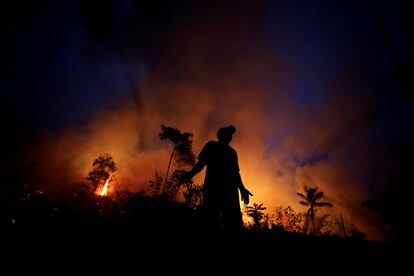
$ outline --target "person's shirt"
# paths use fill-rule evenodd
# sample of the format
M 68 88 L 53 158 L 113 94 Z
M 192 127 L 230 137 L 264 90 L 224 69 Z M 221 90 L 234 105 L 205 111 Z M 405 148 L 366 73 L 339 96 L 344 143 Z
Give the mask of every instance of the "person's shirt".
M 199 162 L 201 162 L 207 166 L 206 177 L 219 178 L 225 180 L 230 180 L 236 178 L 239 173 L 238 159 L 236 151 L 230 146 L 226 144 L 221 143 L 217 141 L 209 141 L 203 148 L 197 158 Z

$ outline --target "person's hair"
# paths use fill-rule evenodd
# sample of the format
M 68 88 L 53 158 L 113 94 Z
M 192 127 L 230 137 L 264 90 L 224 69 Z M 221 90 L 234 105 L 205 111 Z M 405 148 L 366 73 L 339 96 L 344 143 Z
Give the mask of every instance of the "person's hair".
M 224 137 L 233 135 L 236 131 L 236 127 L 233 125 L 229 125 L 231 126 L 225 127 L 220 128 L 217 132 L 217 137 L 220 141 Z

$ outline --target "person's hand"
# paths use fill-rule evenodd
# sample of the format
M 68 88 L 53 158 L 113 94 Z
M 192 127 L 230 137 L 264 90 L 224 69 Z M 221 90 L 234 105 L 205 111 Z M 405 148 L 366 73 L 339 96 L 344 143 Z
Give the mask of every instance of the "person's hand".
M 242 201 L 243 199 L 244 204 L 248 205 L 249 203 L 249 196 L 253 196 L 253 194 L 245 188 L 243 188 L 240 190 Z

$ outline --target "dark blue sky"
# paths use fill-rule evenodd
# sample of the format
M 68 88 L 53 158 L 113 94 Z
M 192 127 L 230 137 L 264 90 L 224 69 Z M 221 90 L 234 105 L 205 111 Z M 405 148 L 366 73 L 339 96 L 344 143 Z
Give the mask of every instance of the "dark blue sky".
M 68 126 L 85 124 L 97 110 L 115 106 L 120 102 L 129 102 L 139 106 L 137 75 L 157 73 L 158 64 L 163 62 L 169 44 L 183 27 L 193 22 L 194 14 L 202 14 L 199 20 L 207 23 L 217 17 L 239 14 L 251 21 L 261 47 L 274 48 L 284 65 L 288 65 L 286 77 L 277 79 L 285 82 L 286 94 L 295 105 L 310 106 L 316 110 L 327 104 L 327 98 L 332 97 L 331 87 L 341 83 L 339 75 L 353 80 L 345 82 L 349 91 L 357 91 L 355 97 L 362 93 L 361 98 L 369 98 L 373 105 L 372 120 L 374 127 L 373 142 L 408 143 L 413 131 L 412 119 L 414 118 L 411 75 L 413 56 L 412 15 L 404 1 L 252 1 L 214 2 L 175 1 L 167 4 L 162 1 L 69 1 L 61 0 L 27 4 L 18 1 L 2 11 L 4 31 L 3 53 L 2 109 L 9 125 L 20 124 L 27 127 L 32 131 L 58 131 Z M 245 47 L 258 48 L 258 44 L 253 41 Z
M 361 87 L 368 93 L 372 93 L 372 98 L 375 102 L 375 120 L 377 124 L 378 138 L 382 136 L 390 139 L 405 140 L 405 135 L 413 132 L 413 125 L 411 121 L 414 115 L 412 91 L 412 84 L 409 78 L 409 65 L 413 57 L 412 51 L 413 47 L 412 32 L 409 28 L 412 16 L 403 2 L 393 1 L 294 1 L 282 8 L 280 4 L 275 1 L 271 6 L 265 28 L 269 39 L 282 54 L 286 62 L 291 65 L 291 74 L 293 86 L 290 91 L 295 102 L 302 102 L 306 105 L 323 105 L 327 95 L 333 92 L 328 85 L 339 75 L 352 68 L 348 74 L 352 75 L 353 80 L 347 83 L 349 90 L 357 90 L 361 94 Z

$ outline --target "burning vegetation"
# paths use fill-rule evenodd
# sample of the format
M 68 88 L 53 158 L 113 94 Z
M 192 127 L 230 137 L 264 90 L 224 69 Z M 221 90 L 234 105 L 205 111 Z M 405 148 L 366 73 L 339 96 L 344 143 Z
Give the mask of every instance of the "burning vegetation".
M 100 190 L 98 187 L 97 192 L 97 194 L 102 197 L 107 196 L 110 188 L 110 182 L 112 182 L 113 174 L 112 172 L 107 179 L 105 181 Z
M 30 186 L 22 186 L 20 190 L 15 191 L 16 198 L 2 216 L 2 223 L 8 227 L 26 228 L 35 225 L 41 225 L 47 227 L 59 225 L 67 229 L 87 229 L 94 232 L 95 238 L 104 244 L 139 242 L 140 247 L 145 243 L 161 242 L 164 246 L 172 241 L 177 241 L 171 246 L 180 248 L 184 245 L 188 248 L 197 244 L 216 247 L 220 241 L 206 229 L 203 217 L 203 193 L 202 184 L 187 180 L 183 175 L 194 164 L 195 158 L 192 147 L 192 134 L 170 127 L 162 126 L 159 138 L 170 142 L 172 146 L 171 154 L 165 160 L 165 177 L 158 171 L 154 171 L 154 178 L 148 180 L 146 187 L 136 192 L 124 188 L 117 178 L 123 170 L 110 153 L 103 154 L 93 160 L 91 169 L 79 183 L 53 194 L 46 191 L 32 190 Z M 362 256 L 368 252 L 382 254 L 385 249 L 367 239 L 367 234 L 358 229 L 355 225 L 324 212 L 325 207 L 336 208 L 332 203 L 322 200 L 325 194 L 316 187 L 305 187 L 303 194 L 299 192 L 296 201 L 308 208 L 305 210 L 295 209 L 291 206 L 279 206 L 274 209 L 266 206 L 262 203 L 252 202 L 242 208 L 244 224 L 242 231 L 245 245 L 243 249 L 250 248 L 255 251 L 260 246 L 266 247 L 273 243 L 280 252 L 290 252 L 292 245 L 304 251 L 309 246 L 317 248 L 322 243 L 333 252 L 341 252 L 347 248 L 343 241 L 358 243 L 358 253 Z
M 117 169 L 115 162 L 110 154 L 107 153 L 101 156 L 100 156 L 93 161 L 93 168 L 88 174 L 84 181 L 87 186 L 92 190 L 96 191 L 96 194 L 103 196 L 107 196 L 109 189 L 109 184 L 113 179 L 113 175 Z
M 118 183 L 116 176 L 120 171 L 111 153 L 106 153 L 94 159 L 92 163 L 92 167 L 84 179 L 79 184 L 60 191 L 51 202 L 46 192 L 27 192 L 25 202 L 40 198 L 52 206 L 45 207 L 48 215 L 57 216 L 70 212 L 76 212 L 80 214 L 94 214 L 107 216 L 134 217 L 143 217 L 147 220 L 152 221 L 157 220 L 159 224 L 163 219 L 170 221 L 176 214 L 170 217 L 170 212 L 178 207 L 183 210 L 187 209 L 191 215 L 186 223 L 200 216 L 203 199 L 202 185 L 183 179 L 183 175 L 195 164 L 195 157 L 192 146 L 192 134 L 188 132 L 182 132 L 175 128 L 162 125 L 159 138 L 164 141 L 168 141 L 172 146 L 170 155 L 166 162 L 166 172 L 164 178 L 159 171 L 154 171 L 154 179 L 149 179 L 146 188 L 134 193 L 127 189 L 122 189 L 122 183 Z M 322 212 L 321 207 L 334 207 L 330 202 L 320 202 L 324 195 L 317 187 L 311 188 L 305 187 L 304 194 L 298 192 L 298 202 L 309 209 L 302 212 L 294 210 L 292 206 L 284 207 L 280 206 L 269 210 L 261 203 L 253 203 L 249 206 L 245 205 L 243 213 L 245 228 L 256 232 L 261 231 L 279 231 L 310 235 L 347 236 L 364 238 L 366 234 L 357 229 L 353 224 L 345 225 L 342 219 Z M 8 216 L 8 223 L 17 224 L 21 223 L 26 219 L 21 214 L 11 212 Z

